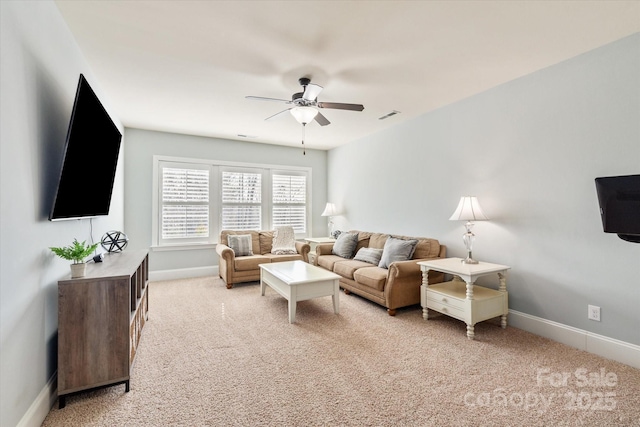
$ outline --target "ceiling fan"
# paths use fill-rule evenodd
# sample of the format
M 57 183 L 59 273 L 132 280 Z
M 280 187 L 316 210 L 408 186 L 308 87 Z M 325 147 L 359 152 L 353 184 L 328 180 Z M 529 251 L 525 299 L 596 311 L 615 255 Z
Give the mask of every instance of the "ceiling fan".
M 293 94 L 291 100 L 253 96 L 246 96 L 247 99 L 266 101 L 274 101 L 289 104 L 293 104 L 293 107 L 286 109 L 266 118 L 265 120 L 270 120 L 279 116 L 289 111 L 296 119 L 303 126 L 315 119 L 321 126 L 326 126 L 331 122 L 317 110 L 319 108 L 336 109 L 356 111 L 362 111 L 365 107 L 361 104 L 338 103 L 332 102 L 318 102 L 317 98 L 324 87 L 312 83 L 308 77 L 303 77 L 298 80 L 300 85 L 303 87 L 303 91 Z

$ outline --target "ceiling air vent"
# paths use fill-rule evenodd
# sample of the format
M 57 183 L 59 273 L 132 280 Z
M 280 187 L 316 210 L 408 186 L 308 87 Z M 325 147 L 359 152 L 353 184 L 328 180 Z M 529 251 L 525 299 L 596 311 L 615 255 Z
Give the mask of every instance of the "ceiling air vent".
M 400 113 L 400 112 L 396 110 L 392 110 L 391 112 L 381 117 L 379 117 L 379 120 L 382 120 L 395 115 Z

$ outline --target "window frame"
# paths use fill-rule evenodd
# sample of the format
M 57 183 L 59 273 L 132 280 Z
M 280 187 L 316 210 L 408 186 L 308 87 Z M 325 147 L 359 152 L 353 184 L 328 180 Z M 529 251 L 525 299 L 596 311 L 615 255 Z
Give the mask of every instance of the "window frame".
M 222 224 L 222 171 L 243 171 L 254 172 L 258 170 L 262 170 L 262 219 L 260 229 L 272 229 L 273 196 L 272 191 L 272 175 L 290 174 L 295 175 L 306 175 L 306 216 L 305 233 L 296 233 L 296 238 L 302 239 L 309 236 L 312 220 L 312 167 L 225 161 L 210 159 L 187 158 L 173 156 L 153 155 L 152 200 L 152 250 L 158 251 L 169 250 L 186 250 L 215 248 L 219 238 Z M 161 239 L 162 176 L 161 171 L 162 165 L 167 163 L 180 165 L 188 169 L 190 164 L 198 168 L 210 167 L 209 183 L 210 187 L 209 196 L 209 237 L 200 241 L 178 241 L 166 242 Z

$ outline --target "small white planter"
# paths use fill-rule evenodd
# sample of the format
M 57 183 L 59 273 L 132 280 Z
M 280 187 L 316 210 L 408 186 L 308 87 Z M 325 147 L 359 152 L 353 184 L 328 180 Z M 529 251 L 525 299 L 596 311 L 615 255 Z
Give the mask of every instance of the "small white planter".
M 86 263 L 75 263 L 77 264 L 72 264 L 70 265 L 71 269 L 71 278 L 76 278 L 85 277 Z

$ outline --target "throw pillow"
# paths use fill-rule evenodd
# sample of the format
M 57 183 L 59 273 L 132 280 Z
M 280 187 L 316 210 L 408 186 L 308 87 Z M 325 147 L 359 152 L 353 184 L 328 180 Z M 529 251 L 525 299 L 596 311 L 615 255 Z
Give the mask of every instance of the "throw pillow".
M 234 252 L 235 256 L 248 256 L 253 255 L 251 235 L 250 234 L 242 235 L 231 235 L 231 234 L 227 236 L 228 240 L 228 245 Z
M 388 268 L 391 263 L 398 261 L 403 261 L 411 259 L 417 243 L 417 240 L 407 240 L 389 237 L 385 243 L 381 259 L 378 266 L 382 268 Z
M 275 230 L 274 234 L 271 253 L 277 255 L 296 254 L 297 252 L 295 245 L 295 233 L 292 227 L 279 227 Z
M 362 261 L 376 265 L 378 265 L 380 261 L 383 251 L 382 249 L 370 248 L 366 248 L 362 247 L 364 248 L 359 249 L 354 258 L 354 260 Z
M 354 233 L 341 233 L 338 237 L 336 241 L 333 246 L 332 253 L 343 258 L 347 258 L 349 259 L 353 257 L 358 241 L 358 234 Z

